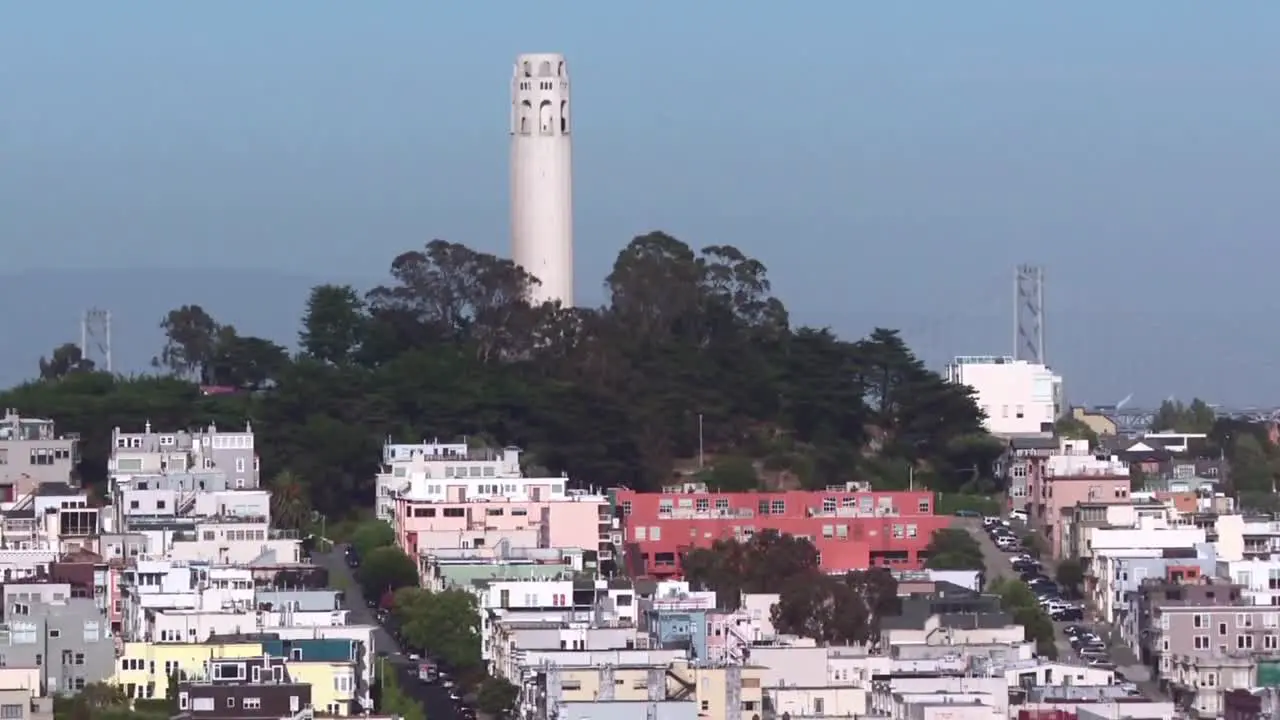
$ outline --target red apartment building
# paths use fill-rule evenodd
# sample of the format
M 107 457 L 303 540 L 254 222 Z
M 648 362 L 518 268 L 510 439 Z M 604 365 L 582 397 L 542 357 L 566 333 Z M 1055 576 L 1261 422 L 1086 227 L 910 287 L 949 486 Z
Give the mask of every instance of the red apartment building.
M 925 550 L 934 531 L 948 526 L 951 518 L 934 515 L 934 494 L 927 491 L 873 492 L 842 488 L 838 490 L 734 493 L 686 492 L 641 493 L 620 489 L 616 495 L 625 535 L 626 565 L 632 573 L 667 577 L 681 575 L 681 552 L 696 547 L 707 547 L 718 538 L 746 538 L 766 528 L 810 539 L 818 550 L 823 570 L 835 573 L 878 566 L 896 569 L 921 569 Z

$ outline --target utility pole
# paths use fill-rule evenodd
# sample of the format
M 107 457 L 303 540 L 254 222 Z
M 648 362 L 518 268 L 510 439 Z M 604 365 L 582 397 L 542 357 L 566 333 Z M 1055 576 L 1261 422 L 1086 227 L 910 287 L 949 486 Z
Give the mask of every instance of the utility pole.
M 704 468 L 704 443 L 703 420 L 703 414 L 699 412 L 698 417 L 698 466 L 700 470 Z

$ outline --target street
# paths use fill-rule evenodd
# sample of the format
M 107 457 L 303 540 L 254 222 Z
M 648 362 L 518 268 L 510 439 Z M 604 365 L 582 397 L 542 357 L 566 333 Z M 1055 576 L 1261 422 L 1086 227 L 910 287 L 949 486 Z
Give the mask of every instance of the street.
M 1011 564 L 1011 555 L 1005 553 L 998 548 L 984 530 L 980 519 L 960 518 L 955 523 L 973 536 L 981 550 L 986 571 L 987 584 L 996 578 L 1019 579 L 1019 573 L 1014 570 Z M 1055 623 L 1055 645 L 1060 659 L 1073 658 L 1075 654 L 1062 631 L 1063 624 Z
M 1000 550 L 983 529 L 980 520 L 964 518 L 957 521 L 957 526 L 962 527 L 974 537 L 980 547 L 987 570 L 988 582 L 997 577 L 1019 579 L 1019 574 L 1012 568 L 1011 555 Z M 1112 661 L 1129 682 L 1133 682 L 1150 697 L 1159 697 L 1158 685 L 1150 680 L 1150 669 L 1140 663 L 1126 647 L 1113 645 L 1109 650 Z M 1060 659 L 1080 661 L 1063 632 L 1063 628 L 1070 623 L 1055 623 L 1055 644 Z M 1103 639 L 1111 637 L 1110 628 L 1087 622 L 1073 624 L 1090 626 Z M 1051 561 L 1045 557 L 1042 561 L 1045 574 L 1052 576 L 1055 569 Z
M 328 570 L 331 587 L 343 589 L 346 607 L 350 610 L 350 623 L 354 625 L 372 625 L 376 627 L 374 634 L 375 651 L 388 653 L 385 662 L 394 668 L 401 689 L 405 694 L 418 700 L 423 705 L 426 717 L 432 720 L 454 720 L 458 717 L 454 705 L 444 688 L 438 684 L 427 684 L 418 679 L 416 666 L 403 654 L 394 637 L 383 628 L 367 605 L 358 585 L 345 559 L 345 545 L 335 545 L 330 552 L 316 552 L 311 556 L 314 562 Z M 344 577 L 346 582 L 341 584 L 334 582 L 337 577 Z M 370 661 L 379 662 L 378 657 L 374 656 Z

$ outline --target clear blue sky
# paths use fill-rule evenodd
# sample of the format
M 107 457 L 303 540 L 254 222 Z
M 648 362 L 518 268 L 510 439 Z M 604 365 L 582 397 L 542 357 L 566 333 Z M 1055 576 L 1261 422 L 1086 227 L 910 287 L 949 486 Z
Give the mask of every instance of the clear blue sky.
M 1235 403 L 1280 401 L 1272 276 L 1280 256 L 1274 207 L 1280 194 L 1280 3 L 1244 0 L 1213 4 L 1168 0 L 1068 3 L 876 3 L 325 2 L 320 0 L 188 2 L 9 2 L 0 21 L 0 215 L 5 271 L 169 267 L 273 268 L 305 275 L 377 277 L 396 253 L 436 236 L 506 254 L 508 82 L 516 53 L 559 50 L 567 55 L 574 84 L 578 296 L 600 301 L 600 282 L 618 249 L 636 233 L 662 228 L 696 246 L 729 242 L 764 261 L 796 318 L 856 335 L 877 324 L 900 327 L 933 366 L 951 355 L 1009 351 L 1013 265 L 1042 263 L 1049 274 L 1049 355 L 1079 399 L 1105 403 L 1134 390 L 1146 401 L 1197 394 Z

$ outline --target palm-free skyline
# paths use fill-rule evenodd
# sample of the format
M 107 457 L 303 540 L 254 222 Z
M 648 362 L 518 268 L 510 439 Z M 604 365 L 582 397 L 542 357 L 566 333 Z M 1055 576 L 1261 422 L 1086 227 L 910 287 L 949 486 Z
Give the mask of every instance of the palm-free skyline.
M 1248 0 L 1220 6 L 1148 1 L 1047 6 L 984 2 L 931 6 L 839 4 L 717 6 L 660 2 L 639 6 L 506 4 L 502 6 L 315 2 L 178 4 L 144 0 L 131 4 L 23 3 L 7 9 L 0 25 L 0 205 L 10 289 L 66 269 L 144 278 L 151 269 L 208 269 L 223 295 L 244 268 L 320 280 L 377 282 L 395 254 L 437 237 L 508 255 L 509 71 L 518 52 L 563 52 L 574 67 L 577 303 L 602 303 L 601 282 L 618 250 L 634 235 L 659 228 L 695 246 L 734 244 L 764 262 L 796 322 L 827 325 L 850 337 L 878 325 L 898 327 L 934 368 L 953 355 L 1009 352 L 1013 266 L 1032 261 L 1048 271 L 1048 359 L 1064 375 L 1072 401 L 1110 402 L 1132 391 L 1147 405 L 1171 394 L 1237 404 L 1280 401 L 1280 381 L 1269 368 L 1280 344 L 1273 336 L 1274 197 L 1280 186 L 1279 90 L 1269 80 L 1280 68 L 1280 7 Z M 38 304 L 0 321 L 7 348 L 0 356 L 0 379 L 31 375 L 49 323 L 75 324 L 75 317 L 44 317 Z M 140 283 L 125 281 L 92 303 L 114 305 L 118 322 L 148 333 L 168 308 Z M 258 316 L 224 321 L 266 326 L 291 341 L 301 297 L 280 299 L 267 281 L 243 288 Z M 206 302 L 196 281 L 189 302 Z

